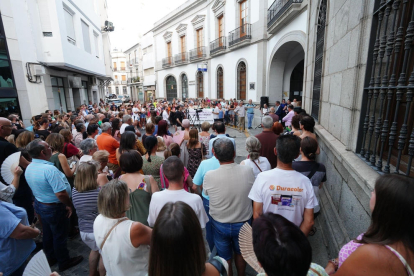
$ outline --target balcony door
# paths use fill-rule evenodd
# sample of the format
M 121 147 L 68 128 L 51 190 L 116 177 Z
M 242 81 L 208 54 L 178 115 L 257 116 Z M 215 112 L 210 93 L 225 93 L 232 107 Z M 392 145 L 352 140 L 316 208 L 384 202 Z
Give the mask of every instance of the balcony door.
M 167 99 L 168 101 L 172 101 L 175 98 L 177 98 L 177 84 L 176 80 L 173 76 L 169 76 L 166 81 L 166 89 Z
M 171 42 L 168 42 L 167 45 L 167 64 L 171 64 L 172 60 L 171 58 L 172 56 L 172 47 Z
M 198 71 L 197 74 L 197 92 L 198 98 L 204 98 L 204 94 L 203 77 L 203 73 L 200 71 Z
M 185 61 L 186 45 L 186 39 L 185 35 L 180 38 L 181 50 L 181 60 L 184 61 Z
M 203 43 L 203 28 L 197 30 L 197 51 L 198 57 L 202 57 L 203 53 L 202 49 Z
M 237 82 L 238 80 L 238 99 L 241 100 L 246 100 L 246 85 L 247 87 L 246 78 L 246 65 L 244 62 L 240 62 L 238 66 L 237 73 L 238 77 Z
M 246 0 L 244 1 L 239 3 L 240 7 L 240 37 L 243 37 L 247 35 L 247 30 L 245 24 L 249 23 L 248 22 L 248 1 Z
M 220 99 L 224 98 L 223 95 L 223 86 L 224 88 L 223 81 L 223 68 L 221 67 L 219 67 L 217 71 L 217 98 Z
M 184 100 L 188 98 L 188 80 L 186 75 L 184 73 L 182 76 L 182 99 Z
M 223 45 L 223 40 L 220 38 L 224 37 L 223 19 L 223 15 L 221 15 L 218 19 L 218 30 L 219 46 L 222 47 Z

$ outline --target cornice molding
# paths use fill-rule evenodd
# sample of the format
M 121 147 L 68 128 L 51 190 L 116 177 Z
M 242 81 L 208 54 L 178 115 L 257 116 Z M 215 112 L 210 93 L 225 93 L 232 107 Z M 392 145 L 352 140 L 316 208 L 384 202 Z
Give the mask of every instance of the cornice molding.
M 212 7 L 213 12 L 215 13 L 221 9 L 223 6 L 224 8 L 224 6 L 226 2 L 226 0 L 216 0 Z

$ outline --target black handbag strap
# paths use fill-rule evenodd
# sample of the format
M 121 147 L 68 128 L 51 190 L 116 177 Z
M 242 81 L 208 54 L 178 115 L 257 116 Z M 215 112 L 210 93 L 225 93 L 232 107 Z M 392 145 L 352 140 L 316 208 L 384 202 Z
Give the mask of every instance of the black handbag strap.
M 307 177 L 311 180 L 314 175 L 317 171 L 319 167 L 319 163 L 315 162 L 316 163 L 312 166 L 311 171 L 309 175 Z

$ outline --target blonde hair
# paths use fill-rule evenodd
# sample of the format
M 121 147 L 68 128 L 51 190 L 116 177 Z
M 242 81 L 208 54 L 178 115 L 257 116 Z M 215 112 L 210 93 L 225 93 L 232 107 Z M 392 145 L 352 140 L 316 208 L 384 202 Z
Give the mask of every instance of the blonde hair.
M 70 142 L 70 135 L 72 135 L 72 132 L 68 129 L 63 129 L 59 131 L 59 135 L 60 134 L 64 137 L 64 141 L 68 143 Z
M 15 144 L 15 135 L 14 134 L 10 134 L 10 135 L 6 137 L 6 140 L 10 143 Z
M 205 122 L 202 123 L 201 126 L 202 131 L 204 131 L 208 132 L 211 126 L 211 125 L 210 123 L 205 121 Z
M 130 208 L 127 205 L 127 199 L 129 199 L 128 187 L 126 183 L 123 181 L 115 179 L 109 182 L 101 188 L 98 197 L 98 210 L 100 214 L 108 218 L 119 218 Z
M 60 153 L 63 151 L 65 141 L 63 135 L 56 133 L 52 133 L 47 136 L 46 141 L 49 145 L 51 147 L 56 151 Z
M 88 191 L 97 189 L 98 186 L 97 181 L 97 173 L 98 169 L 100 166 L 98 162 L 94 161 L 88 161 L 80 164 L 78 168 L 76 173 L 74 185 L 77 191 L 82 193 Z
M 92 156 L 92 158 L 94 161 L 101 162 L 107 162 L 109 157 L 109 152 L 105 150 L 98 150 L 100 151 L 96 151 Z
M 187 148 L 193 149 L 192 148 L 196 147 L 199 142 L 198 130 L 196 129 L 191 129 L 189 132 L 189 141 L 187 145 Z
M 157 136 L 157 151 L 164 151 L 168 148 L 166 146 L 163 138 L 159 136 Z
M 16 147 L 21 148 L 23 148 L 27 146 L 30 142 L 34 140 L 34 132 L 30 131 L 25 131 L 21 133 L 20 134 L 16 139 Z

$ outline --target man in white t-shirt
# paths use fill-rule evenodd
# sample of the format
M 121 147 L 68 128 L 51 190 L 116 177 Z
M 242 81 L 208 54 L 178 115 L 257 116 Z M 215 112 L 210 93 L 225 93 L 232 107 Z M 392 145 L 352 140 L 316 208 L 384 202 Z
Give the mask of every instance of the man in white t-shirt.
M 312 228 L 314 223 L 314 208 L 318 203 L 310 180 L 302 174 L 292 169 L 292 161 L 299 156 L 300 142 L 300 138 L 293 135 L 283 135 L 278 138 L 276 144 L 275 153 L 277 156 L 277 167 L 272 170 L 259 173 L 249 194 L 249 198 L 253 200 L 253 219 L 257 218 L 263 213 L 269 212 L 281 215 L 299 227 L 307 237 Z
M 216 105 L 213 111 L 213 117 L 214 121 L 217 121 L 219 118 L 219 113 L 220 111 L 218 105 Z
M 132 125 L 132 117 L 130 115 L 126 114 L 127 115 L 123 115 L 122 120 L 123 124 L 121 125 L 120 132 L 121 136 L 125 131 L 125 128 L 130 125 Z
M 184 164 L 177 156 L 171 156 L 164 161 L 163 166 L 163 172 L 169 183 L 169 188 L 163 191 L 154 193 L 152 196 L 149 211 L 148 223 L 150 227 L 153 227 L 160 212 L 166 203 L 181 201 L 189 205 L 195 212 L 200 222 L 201 228 L 205 228 L 206 224 L 209 220 L 205 211 L 202 200 L 197 194 L 190 193 L 183 189 L 184 171 Z

